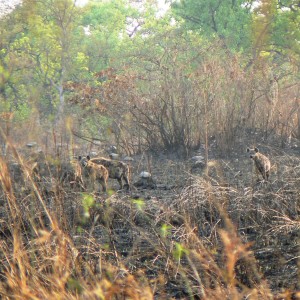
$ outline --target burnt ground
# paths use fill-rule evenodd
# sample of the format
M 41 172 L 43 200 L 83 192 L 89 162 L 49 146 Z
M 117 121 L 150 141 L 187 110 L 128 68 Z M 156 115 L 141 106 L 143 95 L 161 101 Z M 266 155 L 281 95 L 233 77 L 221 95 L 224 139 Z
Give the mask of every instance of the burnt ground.
M 222 207 L 226 208 L 228 215 L 245 243 L 250 243 L 262 275 L 268 280 L 272 289 L 290 288 L 299 290 L 299 270 L 297 266 L 299 257 L 300 235 L 299 219 L 300 207 L 300 160 L 299 156 L 283 154 L 285 155 L 272 156 L 273 171 L 270 180 L 270 184 L 257 183 L 255 175 L 251 172 L 253 167 L 251 162 L 246 155 L 239 158 L 227 159 L 221 159 L 209 162 L 208 176 L 204 176 L 205 170 L 195 170 L 191 172 L 185 162 L 159 161 L 153 166 L 153 175 L 156 179 L 158 190 L 143 190 L 140 195 L 145 199 L 156 199 L 168 206 L 183 206 L 183 210 L 188 209 L 188 215 L 195 224 L 200 236 L 206 238 L 212 235 L 218 220 L 211 220 L 215 217 L 210 208 L 206 212 L 205 193 L 208 188 L 212 189 L 209 193 L 216 194 L 217 200 L 221 200 Z M 297 225 L 293 226 L 291 221 L 298 221 Z M 210 187 L 206 186 L 208 180 Z
M 151 171 L 156 187 L 152 183 L 141 188 L 133 188 L 130 193 L 121 192 L 104 199 L 100 196 L 99 203 L 108 203 L 113 209 L 108 218 L 103 208 L 95 209 L 93 213 L 99 217 L 109 219 L 110 225 L 105 224 L 97 225 L 93 228 L 93 243 L 104 245 L 112 244 L 112 236 L 115 251 L 131 273 L 140 268 L 144 269 L 149 279 L 157 277 L 161 272 L 170 273 L 166 258 L 161 257 L 161 246 L 157 237 L 161 227 L 166 223 L 172 230 L 171 243 L 180 242 L 189 247 L 187 227 L 195 232 L 200 240 L 209 248 L 222 250 L 223 245 L 220 241 L 218 230 L 224 228 L 223 213 L 230 219 L 243 243 L 250 245 L 250 249 L 253 253 L 255 262 L 251 265 L 242 261 L 237 264 L 237 276 L 242 283 L 250 287 L 265 279 L 271 290 L 277 292 L 288 290 L 292 291 L 299 290 L 299 248 L 300 176 L 300 159 L 298 150 L 284 151 L 269 148 L 265 150 L 272 160 L 272 170 L 269 183 L 257 182 L 251 161 L 244 151 L 234 157 L 210 160 L 206 171 L 205 167 L 193 168 L 190 160 L 182 160 L 166 156 L 136 156 L 131 164 L 131 182 L 138 182 L 140 171 Z M 168 281 L 167 292 L 170 297 L 179 298 L 187 297 L 188 293 L 180 280 Z M 117 185 L 110 180 L 111 187 L 117 189 Z
M 151 172 L 155 185 L 132 187 L 130 191 L 118 191 L 118 182 L 109 178 L 107 193 L 87 193 L 80 187 L 54 184 L 52 179 L 56 174 L 37 179 L 39 191 L 51 213 L 55 215 L 60 225 L 72 240 L 80 258 L 84 261 L 96 278 L 102 278 L 108 272 L 102 261 L 114 267 L 115 278 L 122 278 L 128 274 L 142 274 L 152 284 L 152 290 L 156 299 L 168 299 L 203 298 L 196 273 L 205 281 L 209 277 L 209 288 L 214 288 L 218 284 L 225 284 L 218 272 L 225 266 L 229 256 L 222 238 L 222 229 L 231 233 L 232 240 L 246 245 L 250 258 L 240 257 L 235 264 L 235 276 L 240 289 L 258 287 L 263 282 L 275 293 L 299 290 L 300 196 L 300 148 L 283 150 L 279 148 L 264 147 L 260 150 L 271 158 L 272 168 L 269 183 L 257 182 L 253 172 L 251 161 L 241 147 L 240 151 L 233 152 L 231 157 L 212 159 L 215 153 L 210 153 L 208 166 L 192 167 L 192 162 L 188 159 L 179 159 L 172 155 L 144 155 L 134 156 L 130 166 L 132 183 L 139 181 L 139 175 L 142 170 Z M 30 184 L 24 178 L 16 181 L 15 186 L 24 217 L 24 230 L 29 230 L 32 223 L 44 220 L 46 227 L 48 222 L 42 207 L 33 194 Z M 3 192 L 2 195 L 1 219 L 2 223 L 2 237 L 9 239 L 8 209 Z M 206 262 L 194 257 L 200 250 L 217 264 L 212 276 L 204 267 Z M 190 252 L 188 258 L 183 255 L 175 265 L 174 258 L 179 244 Z M 20 176 L 16 170 L 15 176 Z

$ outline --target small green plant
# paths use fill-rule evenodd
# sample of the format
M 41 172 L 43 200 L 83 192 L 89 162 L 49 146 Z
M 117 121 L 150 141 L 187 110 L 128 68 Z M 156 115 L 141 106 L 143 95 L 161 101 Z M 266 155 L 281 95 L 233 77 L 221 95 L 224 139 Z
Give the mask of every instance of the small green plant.
M 143 209 L 145 206 L 145 201 L 142 199 L 135 199 L 131 201 L 133 202 L 132 203 L 136 205 L 136 206 L 139 211 L 143 211 Z
M 165 238 L 171 235 L 171 228 L 173 228 L 169 225 L 165 224 L 163 224 L 160 229 L 160 233 L 163 238 Z
M 174 257 L 179 263 L 180 261 L 184 255 L 185 255 L 189 254 L 189 250 L 186 248 L 181 244 L 177 242 L 175 244 L 175 250 L 173 252 Z
M 86 193 L 83 193 L 82 196 L 82 202 L 84 213 L 84 218 L 87 219 L 90 217 L 90 208 L 91 208 L 95 205 L 95 201 L 94 197 L 90 194 Z

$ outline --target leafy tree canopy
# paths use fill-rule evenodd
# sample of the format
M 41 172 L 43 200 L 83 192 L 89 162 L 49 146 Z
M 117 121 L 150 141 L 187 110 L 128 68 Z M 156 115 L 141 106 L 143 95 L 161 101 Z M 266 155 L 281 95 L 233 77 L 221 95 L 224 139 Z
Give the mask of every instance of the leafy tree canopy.
M 251 17 L 251 9 L 253 5 L 253 1 L 238 0 L 234 1 L 224 0 L 213 0 L 209 1 L 201 0 L 184 0 L 172 3 L 172 10 L 177 20 L 184 20 L 183 26 L 188 30 L 196 30 L 200 31 L 202 35 L 210 39 L 217 37 L 222 39 L 226 44 L 226 45 L 237 49 L 241 49 L 248 46 L 249 44 Z

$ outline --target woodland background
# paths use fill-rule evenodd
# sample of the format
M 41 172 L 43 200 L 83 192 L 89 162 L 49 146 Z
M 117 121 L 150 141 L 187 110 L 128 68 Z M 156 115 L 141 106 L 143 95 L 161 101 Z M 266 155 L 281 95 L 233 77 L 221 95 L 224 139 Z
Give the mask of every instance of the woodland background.
M 128 154 L 150 149 L 176 150 L 181 155 L 187 155 L 190 150 L 205 142 L 206 137 L 215 137 L 218 150 L 228 155 L 243 135 L 246 128 L 262 129 L 266 134 L 277 133 L 284 143 L 300 136 L 299 105 L 299 5 L 298 1 L 173 1 L 167 11 L 162 11 L 155 1 L 90 1 L 85 7 L 78 7 L 71 1 L 25 1 L 11 13 L 1 18 L 1 124 L 5 127 L 5 121 L 20 125 L 27 130 L 21 136 L 31 140 L 30 133 L 36 138 L 36 130 L 40 130 L 39 137 L 47 130 L 69 122 L 69 127 L 85 136 L 116 143 Z
M 300 299 L 299 291 L 300 135 L 300 3 L 295 0 L 227 1 L 215 0 L 183 0 L 162 2 L 121 0 L 89 0 L 85 6 L 70 0 L 24 0 L 9 13 L 0 15 L 0 183 L 0 294 L 3 299 Z M 132 188 L 129 192 L 119 191 L 113 180 L 109 180 L 109 193 L 88 192 L 83 186 L 74 185 L 74 156 L 90 154 L 106 155 L 112 144 L 121 159 L 130 157 L 130 181 L 134 184 L 143 170 L 152 173 L 152 184 Z M 272 167 L 269 183 L 255 181 L 251 169 L 251 162 L 245 153 L 246 146 L 256 146 L 271 159 Z M 195 155 L 204 157 L 195 163 L 190 159 Z

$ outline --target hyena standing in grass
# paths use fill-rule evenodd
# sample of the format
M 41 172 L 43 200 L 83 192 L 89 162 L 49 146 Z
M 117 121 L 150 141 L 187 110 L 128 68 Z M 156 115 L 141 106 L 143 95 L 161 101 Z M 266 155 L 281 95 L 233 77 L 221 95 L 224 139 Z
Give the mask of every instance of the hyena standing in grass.
M 129 184 L 129 168 L 127 164 L 123 162 L 109 159 L 101 157 L 91 158 L 90 159 L 90 155 L 85 158 L 90 162 L 100 165 L 102 165 L 106 168 L 107 168 L 109 174 L 109 178 L 116 179 L 119 183 L 121 189 L 123 189 L 125 186 L 128 191 L 130 187 Z M 125 184 L 123 182 L 124 180 Z
M 82 171 L 81 170 L 81 175 L 83 178 L 85 182 L 86 179 L 91 181 L 89 182 L 93 184 L 93 188 L 95 188 L 95 183 L 98 181 L 102 187 L 103 191 L 106 192 L 107 186 L 107 182 L 109 174 L 108 171 L 105 166 L 91 162 L 88 158 L 79 156 L 78 160 L 79 160 Z
M 255 147 L 254 149 L 247 148 L 247 152 L 250 153 L 250 158 L 254 160 L 253 161 L 255 166 L 257 176 L 259 177 L 258 174 L 260 173 L 262 176 L 264 180 L 268 181 L 269 177 L 270 170 L 271 168 L 271 164 L 269 158 L 259 152 L 259 149 Z

